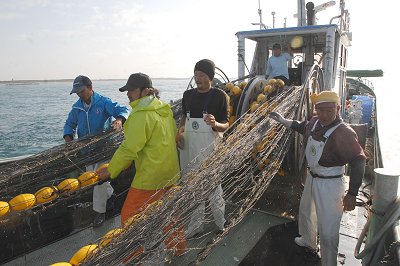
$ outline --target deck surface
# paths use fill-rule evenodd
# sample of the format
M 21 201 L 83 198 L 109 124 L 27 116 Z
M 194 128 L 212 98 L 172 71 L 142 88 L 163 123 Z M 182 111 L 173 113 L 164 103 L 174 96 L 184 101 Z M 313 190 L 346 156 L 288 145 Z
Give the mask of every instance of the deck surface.
M 320 265 L 320 261 L 317 256 L 295 245 L 293 239 L 298 235 L 297 224 L 294 218 L 298 207 L 299 194 L 295 186 L 289 186 L 290 178 L 280 176 L 280 179 L 274 179 L 267 191 L 255 206 L 239 224 L 229 230 L 228 234 L 220 241 L 205 260 L 201 261 L 199 265 L 239 265 L 243 266 L 250 265 L 260 265 L 301 266 Z M 49 265 L 57 262 L 68 261 L 78 249 L 86 245 L 94 243 L 108 231 L 120 226 L 120 216 L 118 215 L 106 220 L 104 224 L 98 228 L 87 227 L 76 231 L 67 237 L 6 263 L 5 265 L 33 265 Z M 353 255 L 358 236 L 366 220 L 365 216 L 366 210 L 362 207 L 357 207 L 354 211 L 344 214 L 341 225 L 338 265 L 361 265 L 361 261 L 355 259 Z M 200 249 L 192 247 L 203 247 L 216 236 L 216 228 L 214 224 L 210 223 L 205 226 L 205 232 L 198 237 L 188 240 L 188 250 L 186 254 L 165 263 L 165 265 L 186 265 L 193 264 Z M 227 209 L 228 213 L 230 208 L 228 202 Z

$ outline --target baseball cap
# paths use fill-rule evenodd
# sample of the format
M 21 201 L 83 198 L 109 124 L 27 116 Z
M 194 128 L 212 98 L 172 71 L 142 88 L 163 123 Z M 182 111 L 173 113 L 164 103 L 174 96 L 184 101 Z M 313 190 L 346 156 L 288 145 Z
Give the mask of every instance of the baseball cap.
M 78 93 L 85 88 L 92 85 L 92 84 L 91 80 L 87 77 L 82 75 L 78 75 L 74 80 L 73 84 L 73 88 L 71 92 L 70 91 L 70 95 L 74 93 Z
M 133 73 L 135 74 L 131 74 L 125 86 L 122 87 L 118 90 L 122 92 L 132 90 L 139 88 L 153 88 L 152 86 L 152 82 L 149 76 L 143 73 Z
M 315 108 L 331 108 L 336 107 L 339 103 L 339 97 L 337 93 L 332 91 L 322 91 L 321 93 L 317 94 L 312 94 L 310 97 L 311 101 L 315 104 Z

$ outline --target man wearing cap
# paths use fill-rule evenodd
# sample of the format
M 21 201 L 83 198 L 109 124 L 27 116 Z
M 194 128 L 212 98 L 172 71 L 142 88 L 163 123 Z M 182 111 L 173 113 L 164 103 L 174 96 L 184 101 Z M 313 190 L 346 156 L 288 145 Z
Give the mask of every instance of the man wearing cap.
M 93 90 L 92 83 L 88 77 L 80 75 L 73 81 L 73 88 L 70 94 L 76 93 L 79 97 L 78 101 L 74 103 L 65 123 L 63 139 L 67 142 L 72 141 L 76 132 L 79 139 L 80 138 L 89 135 L 95 135 L 103 132 L 111 127 L 111 123 L 112 117 L 114 117 L 113 128 L 116 129 L 121 129 L 123 123 L 129 115 L 129 111 L 128 107 L 119 104 L 111 101 L 111 99 L 103 96 Z
M 179 130 L 176 139 L 178 148 L 180 148 L 180 164 L 182 171 L 186 172 L 202 161 L 214 150 L 214 146 L 213 142 L 229 127 L 228 118 L 229 111 L 228 98 L 225 92 L 217 88 L 211 86 L 215 73 L 215 65 L 211 60 L 203 59 L 196 63 L 194 70 L 194 79 L 198 88 L 191 89 L 184 92 L 182 102 L 182 115 L 180 121 Z M 225 202 L 223 198 L 223 192 L 220 183 L 213 192 L 209 195 L 210 205 L 214 218 L 216 224 L 220 230 L 224 230 L 225 217 Z M 205 207 L 204 201 L 194 212 L 187 229 L 187 238 L 203 231 L 203 227 Z
M 304 135 L 305 145 L 305 154 L 309 169 L 300 203 L 298 220 L 300 237 L 295 238 L 295 244 L 317 251 L 317 236 L 319 232 L 322 265 L 337 265 L 337 258 L 339 239 L 339 228 L 343 211 L 350 211 L 354 209 L 356 204 L 356 197 L 363 178 L 366 158 L 362 148 L 359 143 L 357 136 L 353 129 L 343 122 L 339 114 L 340 107 L 338 95 L 334 92 L 324 91 L 317 95 L 312 95 L 311 99 L 314 104 L 317 115 L 312 118 L 309 122 L 305 121 L 301 122 L 283 118 L 279 113 L 271 112 L 270 117 L 282 124 L 287 128 L 290 128 Z M 344 167 L 348 163 L 351 169 L 348 191 L 345 195 Z
M 73 140 L 76 132 L 78 138 L 90 135 L 95 135 L 101 133 L 111 127 L 111 123 L 113 116 L 115 120 L 112 125 L 115 130 L 121 130 L 122 126 L 129 114 L 129 108 L 112 101 L 110 98 L 103 96 L 93 90 L 92 81 L 86 76 L 80 75 L 75 78 L 73 84 L 73 88 L 70 94 L 76 93 L 79 98 L 73 105 L 64 126 L 64 133 L 63 137 L 66 143 Z M 94 227 L 102 224 L 105 218 L 106 207 L 107 199 L 111 197 L 113 189 L 109 182 L 105 182 L 104 184 L 95 186 L 93 192 L 93 209 L 96 213 L 93 223 Z M 88 171 L 93 171 L 103 162 L 99 162 L 94 165 L 86 167 Z
M 158 99 L 158 90 L 153 88 L 151 79 L 146 74 L 140 73 L 131 74 L 126 85 L 119 89 L 122 92 L 127 91 L 127 95 L 129 99 L 132 110 L 124 125 L 124 140 L 113 155 L 108 167 L 103 169 L 98 172 L 99 177 L 105 180 L 109 178 L 114 179 L 134 161 L 135 162 L 136 172 L 129 191 L 121 211 L 121 225 L 125 224 L 129 218 L 141 212 L 150 204 L 160 199 L 168 190 L 172 186 L 176 184 L 180 177 L 180 173 L 178 155 L 175 142 L 176 126 L 171 107 Z M 175 249 L 175 254 L 180 255 L 185 251 L 186 245 L 182 227 L 174 232 L 166 241 L 167 247 Z
M 289 46 L 288 47 L 288 52 L 286 52 L 282 53 L 281 45 L 279 43 L 275 43 L 272 48 L 272 56 L 268 59 L 267 63 L 266 78 L 267 80 L 271 78 L 278 79 L 280 79 L 284 81 L 285 85 L 289 86 L 288 61 L 290 61 L 293 57 L 293 53 Z

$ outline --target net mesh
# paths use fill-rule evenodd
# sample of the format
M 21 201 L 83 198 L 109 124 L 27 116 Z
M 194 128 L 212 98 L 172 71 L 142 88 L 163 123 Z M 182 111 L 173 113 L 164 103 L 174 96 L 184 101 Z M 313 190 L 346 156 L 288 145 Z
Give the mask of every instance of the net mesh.
M 220 183 L 223 188 L 223 197 L 230 207 L 225 216 L 227 221 L 225 230 L 218 234 L 210 242 L 199 241 L 185 251 L 189 252 L 194 249 L 199 252 L 194 262 L 197 264 L 205 258 L 232 227 L 239 223 L 254 205 L 264 192 L 277 172 L 290 146 L 291 135 L 290 131 L 268 117 L 268 113 L 272 111 L 278 112 L 288 119 L 294 119 L 301 97 L 301 87 L 291 87 L 276 97 L 263 103 L 253 113 L 247 113 L 238 120 L 226 136 L 215 144 L 217 148 L 207 158 L 187 173 L 183 173 L 179 186 L 169 190 L 162 200 L 153 203 L 123 227 L 121 232 L 114 236 L 108 244 L 96 250 L 89 255 L 83 265 L 117 265 L 125 263 L 152 263 L 156 260 L 167 260 L 173 256 L 176 250 L 166 247 L 163 243 L 177 230 L 182 226 L 186 227 L 190 221 L 194 210 L 201 204 L 206 201 Z M 214 218 L 208 209 L 205 214 L 207 223 L 212 223 Z
M 213 249 L 229 230 L 241 221 L 263 194 L 278 171 L 291 143 L 291 132 L 267 116 L 270 111 L 278 112 L 288 119 L 294 119 L 300 103 L 302 88 L 294 86 L 286 89 L 278 95 L 261 103 L 255 111 L 248 111 L 234 123 L 221 139 L 210 145 L 216 145 L 216 149 L 198 165 L 190 165 L 191 170 L 182 174 L 179 184 L 168 191 L 162 199 L 151 204 L 141 213 L 134 217 L 104 244 L 104 239 L 99 239 L 97 243 L 86 244 L 100 244 L 94 251 L 88 252 L 83 265 L 117 265 L 127 263 L 146 263 L 163 262 L 169 260 L 174 256 L 176 248 L 163 244 L 179 229 L 188 225 L 197 207 L 207 201 L 218 185 L 222 185 L 224 198 L 227 204 L 225 230 L 216 234 L 212 241 L 204 240 L 197 241 L 186 249 L 186 253 L 195 250 L 198 255 L 193 262 L 197 264 L 206 258 Z M 71 171 L 84 172 L 85 166 L 109 159 L 123 140 L 123 132 L 106 132 L 106 133 L 55 147 L 36 155 L 21 160 L 0 165 L 0 199 L 6 202 L 12 197 L 21 193 L 33 193 L 45 186 L 56 185 L 68 176 Z M 79 189 L 66 197 L 60 197 L 45 206 L 53 206 L 75 197 L 79 200 L 80 195 L 90 190 L 92 186 Z M 181 104 L 179 100 L 171 105 L 177 124 L 181 111 Z M 206 224 L 214 224 L 214 219 L 209 208 L 205 210 Z M 47 208 L 36 208 L 35 213 L 45 211 Z

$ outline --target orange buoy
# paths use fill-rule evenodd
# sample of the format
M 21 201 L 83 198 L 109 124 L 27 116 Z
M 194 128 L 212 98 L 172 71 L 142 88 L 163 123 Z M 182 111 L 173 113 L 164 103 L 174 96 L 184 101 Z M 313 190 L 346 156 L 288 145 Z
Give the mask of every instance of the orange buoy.
M 57 185 L 57 187 L 60 193 L 68 192 L 72 192 L 77 190 L 79 188 L 80 184 L 78 179 L 73 178 L 69 178 L 64 180 Z
M 36 200 L 35 195 L 31 194 L 21 194 L 13 198 L 9 201 L 9 204 L 12 210 L 17 211 L 22 211 L 31 208 L 36 202 Z
M 75 253 L 71 259 L 70 259 L 69 263 L 73 265 L 73 266 L 78 265 L 83 262 L 93 254 L 98 247 L 98 245 L 96 244 L 92 244 L 83 247 Z
M 79 176 L 78 179 L 81 187 L 85 187 L 94 183 L 98 181 L 99 178 L 96 172 L 85 172 Z
M 9 203 L 4 201 L 0 201 L 0 217 L 1 217 L 5 215 L 9 212 L 10 208 L 10 207 Z
M 36 202 L 39 204 L 48 202 L 53 200 L 57 198 L 58 196 L 58 191 L 57 187 L 51 186 L 53 187 L 44 187 L 39 190 L 34 194 L 36 199 Z
M 100 240 L 99 242 L 99 246 L 102 247 L 106 246 L 113 238 L 121 234 L 122 233 L 122 229 L 120 228 L 115 229 L 111 230 L 104 235 Z

